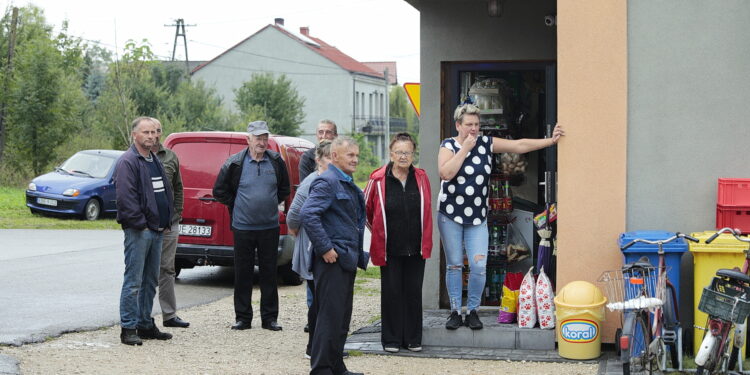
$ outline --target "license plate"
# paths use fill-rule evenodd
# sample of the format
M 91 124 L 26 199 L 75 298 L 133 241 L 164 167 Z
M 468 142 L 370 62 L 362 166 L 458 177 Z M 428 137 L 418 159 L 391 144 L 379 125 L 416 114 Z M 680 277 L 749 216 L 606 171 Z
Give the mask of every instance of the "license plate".
M 186 225 L 180 224 L 179 229 L 179 235 L 191 236 L 206 237 L 210 237 L 212 232 L 212 226 L 190 225 Z
M 58 204 L 58 202 L 56 200 L 43 198 L 37 198 L 37 203 L 40 204 L 51 206 L 55 206 L 55 208 Z

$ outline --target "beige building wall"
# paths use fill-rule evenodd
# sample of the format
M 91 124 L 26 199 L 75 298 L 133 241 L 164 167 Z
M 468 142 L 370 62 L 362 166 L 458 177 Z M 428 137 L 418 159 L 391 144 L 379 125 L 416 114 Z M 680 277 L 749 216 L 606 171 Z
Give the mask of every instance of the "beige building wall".
M 622 257 L 616 243 L 617 236 L 626 229 L 627 93 L 627 1 L 588 0 L 584 1 L 557 1 L 558 71 L 558 122 L 564 126 L 567 134 L 558 146 L 558 249 L 557 272 L 558 290 L 571 281 L 584 280 L 595 283 L 602 270 L 618 268 L 622 263 Z M 608 314 L 604 326 L 603 341 L 612 342 L 614 330 L 620 323 L 615 314 Z

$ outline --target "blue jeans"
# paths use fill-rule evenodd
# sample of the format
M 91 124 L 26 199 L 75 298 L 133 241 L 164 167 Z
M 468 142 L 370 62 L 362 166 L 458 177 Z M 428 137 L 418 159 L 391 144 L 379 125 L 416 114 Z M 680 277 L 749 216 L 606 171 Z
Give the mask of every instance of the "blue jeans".
M 153 327 L 151 315 L 156 289 L 158 282 L 162 242 L 162 233 L 147 229 L 143 230 L 128 228 L 124 230 L 124 249 L 125 267 L 124 276 L 120 299 L 120 312 L 121 326 L 128 329 L 141 328 L 147 329 Z
M 307 294 L 306 300 L 308 308 L 311 308 L 313 301 L 313 291 L 310 287 L 310 285 L 308 282 L 306 290 L 307 291 L 306 296 Z
M 486 262 L 488 250 L 488 229 L 486 220 L 478 225 L 457 223 L 441 213 L 437 213 L 438 224 L 446 260 L 446 268 L 445 281 L 452 311 L 461 311 L 462 301 L 462 275 L 464 248 L 468 259 L 470 271 L 468 285 L 468 292 L 467 311 L 475 310 L 479 307 L 486 280 Z

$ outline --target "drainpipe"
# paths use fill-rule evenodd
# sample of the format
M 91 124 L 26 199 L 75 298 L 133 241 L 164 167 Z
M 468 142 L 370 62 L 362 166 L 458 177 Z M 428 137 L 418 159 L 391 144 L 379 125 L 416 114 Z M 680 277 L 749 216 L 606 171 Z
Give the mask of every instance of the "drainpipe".
M 385 147 L 387 148 L 390 141 L 390 128 L 389 99 L 389 95 L 388 68 L 386 67 L 384 71 L 385 85 L 384 105 L 385 119 L 384 117 L 385 125 Z M 388 150 L 383 155 L 389 155 Z

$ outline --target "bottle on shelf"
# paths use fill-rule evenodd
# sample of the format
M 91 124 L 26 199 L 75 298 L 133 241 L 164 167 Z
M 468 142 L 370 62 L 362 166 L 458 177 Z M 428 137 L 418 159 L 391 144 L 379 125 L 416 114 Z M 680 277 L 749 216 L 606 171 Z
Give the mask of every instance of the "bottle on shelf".
M 501 212 L 508 214 L 512 213 L 513 209 L 513 205 L 512 200 L 513 196 L 512 191 L 510 187 L 510 183 L 509 179 L 504 179 L 502 182 L 502 190 L 501 194 L 502 198 L 501 203 Z
M 501 193 L 502 187 L 502 183 L 501 179 L 499 175 L 491 175 L 490 180 L 489 210 L 494 214 L 502 210 L 502 197 Z

